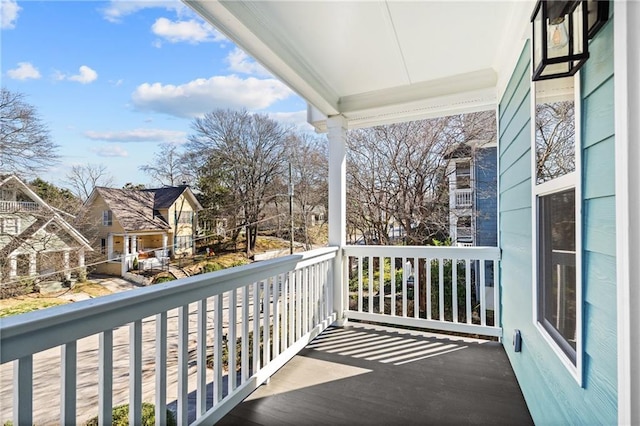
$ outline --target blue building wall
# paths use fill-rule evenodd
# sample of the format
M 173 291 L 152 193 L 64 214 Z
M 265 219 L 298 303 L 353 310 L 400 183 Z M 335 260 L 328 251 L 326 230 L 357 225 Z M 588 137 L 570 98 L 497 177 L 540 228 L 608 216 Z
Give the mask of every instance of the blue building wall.
M 476 154 L 474 162 L 475 175 L 476 209 L 476 238 L 475 245 L 497 247 L 497 147 L 480 148 Z
M 590 58 L 581 71 L 582 120 L 581 125 L 582 172 L 583 333 L 583 385 L 579 386 L 534 325 L 533 287 L 532 277 L 531 117 L 530 45 L 525 46 L 499 107 L 500 223 L 502 318 L 505 348 L 513 367 L 532 415 L 536 424 L 617 424 L 617 383 L 615 229 L 614 157 L 613 24 L 611 19 L 590 43 Z M 513 351 L 513 333 L 516 328 L 522 331 L 522 352 Z

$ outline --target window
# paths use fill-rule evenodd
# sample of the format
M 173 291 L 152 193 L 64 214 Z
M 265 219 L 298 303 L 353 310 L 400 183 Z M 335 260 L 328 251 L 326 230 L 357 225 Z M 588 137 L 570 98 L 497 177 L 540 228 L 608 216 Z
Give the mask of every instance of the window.
M 536 305 L 534 314 L 536 323 L 545 338 L 579 382 L 581 367 L 581 309 L 580 242 L 580 211 L 579 128 L 576 124 L 579 111 L 576 107 L 574 81 L 576 77 L 540 81 L 535 83 L 535 124 L 533 173 L 536 179 L 533 191 L 535 211 L 535 272 L 536 282 L 535 295 Z
M 107 241 L 105 238 L 101 238 L 101 243 L 100 250 L 101 254 L 106 254 L 107 252 Z
M 11 217 L 5 217 L 2 221 L 2 228 L 1 230 L 3 234 L 16 235 L 20 233 L 19 228 L 19 218 Z
M 469 162 L 458 162 L 456 165 L 456 189 L 467 189 L 471 187 L 471 167 Z
M 103 221 L 103 226 L 112 226 L 112 211 L 110 210 L 106 210 L 104 211 L 103 212 L 103 218 L 102 223 Z

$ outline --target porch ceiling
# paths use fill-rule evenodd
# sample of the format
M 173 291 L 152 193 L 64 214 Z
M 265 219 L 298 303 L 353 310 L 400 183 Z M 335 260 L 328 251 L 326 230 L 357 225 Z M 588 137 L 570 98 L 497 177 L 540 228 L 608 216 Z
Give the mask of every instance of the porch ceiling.
M 320 128 L 325 117 L 342 113 L 347 118 L 350 127 L 360 127 L 389 122 L 488 109 L 495 106 L 499 73 L 513 40 L 522 38 L 533 4 L 532 0 L 509 1 L 468 0 L 462 1 L 236 1 L 184 0 L 190 6 L 314 106 L 308 118 Z

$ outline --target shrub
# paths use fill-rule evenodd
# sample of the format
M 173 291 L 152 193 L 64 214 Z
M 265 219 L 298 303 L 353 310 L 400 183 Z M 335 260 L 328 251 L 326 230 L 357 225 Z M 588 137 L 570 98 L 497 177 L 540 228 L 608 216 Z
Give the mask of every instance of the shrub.
M 153 283 L 156 284 L 158 284 L 172 281 L 176 279 L 175 277 L 166 275 L 164 275 L 155 278 Z
M 214 272 L 219 270 L 224 269 L 219 263 L 215 262 L 207 262 L 202 268 L 201 273 L 205 273 Z
M 113 408 L 112 413 L 113 420 L 112 423 L 113 426 L 129 426 L 129 404 L 123 404 Z M 142 426 L 155 426 L 155 407 L 152 403 L 142 402 Z M 167 426 L 176 426 L 176 420 L 175 415 L 171 411 L 167 409 Z M 98 418 L 97 416 L 87 421 L 86 426 L 98 426 Z
M 132 268 L 135 270 L 138 270 L 139 268 L 139 264 L 138 257 L 134 257 L 133 260 L 132 264 Z

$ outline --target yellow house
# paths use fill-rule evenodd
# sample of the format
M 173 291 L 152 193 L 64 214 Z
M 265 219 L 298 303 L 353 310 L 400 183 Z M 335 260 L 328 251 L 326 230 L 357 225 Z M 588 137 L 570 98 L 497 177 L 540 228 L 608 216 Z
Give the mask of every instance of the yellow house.
M 143 265 L 156 263 L 163 264 L 171 257 L 187 255 L 192 255 L 195 251 L 195 236 L 197 220 L 197 213 L 202 207 L 188 186 L 177 186 L 154 189 L 134 190 L 96 187 L 85 203 L 86 210 L 91 222 L 97 227 L 95 231 L 100 250 L 106 257 L 107 262 L 96 265 L 96 272 L 112 274 L 124 273 L 132 267 L 135 259 Z

